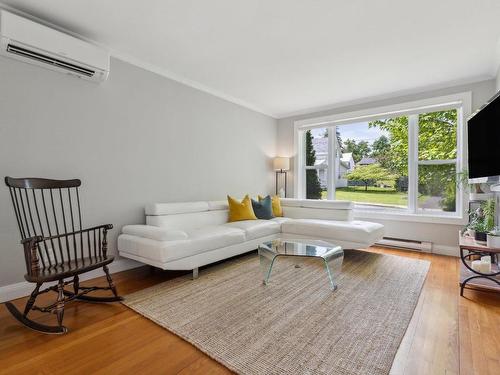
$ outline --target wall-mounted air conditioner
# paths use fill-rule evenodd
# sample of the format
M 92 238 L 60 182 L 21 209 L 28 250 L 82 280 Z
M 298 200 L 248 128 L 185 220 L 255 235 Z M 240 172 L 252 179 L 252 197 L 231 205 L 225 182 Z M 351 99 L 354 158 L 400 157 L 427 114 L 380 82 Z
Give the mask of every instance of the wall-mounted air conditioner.
M 70 74 L 85 79 L 98 82 L 106 80 L 109 73 L 109 53 L 102 48 L 64 33 L 0 9 L 0 54 L 5 56 L 60 72 Z

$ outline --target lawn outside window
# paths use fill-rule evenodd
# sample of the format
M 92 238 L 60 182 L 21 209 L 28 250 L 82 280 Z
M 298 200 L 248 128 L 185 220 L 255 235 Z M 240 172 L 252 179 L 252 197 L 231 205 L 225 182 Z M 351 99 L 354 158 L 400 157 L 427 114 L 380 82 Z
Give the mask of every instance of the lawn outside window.
M 295 154 L 294 193 L 296 198 L 350 200 L 356 203 L 356 212 L 369 216 L 415 217 L 426 218 L 449 218 L 448 222 L 463 221 L 466 196 L 457 182 L 456 174 L 463 170 L 466 152 L 464 148 L 465 122 L 471 111 L 471 93 L 462 93 L 453 95 L 428 99 L 367 110 L 296 121 L 295 125 Z

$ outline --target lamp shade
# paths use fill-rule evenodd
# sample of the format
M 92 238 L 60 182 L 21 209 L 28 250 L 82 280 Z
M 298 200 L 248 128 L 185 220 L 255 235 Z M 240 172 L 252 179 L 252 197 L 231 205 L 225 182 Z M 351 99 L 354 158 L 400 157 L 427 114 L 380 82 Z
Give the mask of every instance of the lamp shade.
M 287 157 L 276 157 L 274 160 L 274 169 L 277 170 L 282 170 L 286 171 L 290 169 L 290 159 Z

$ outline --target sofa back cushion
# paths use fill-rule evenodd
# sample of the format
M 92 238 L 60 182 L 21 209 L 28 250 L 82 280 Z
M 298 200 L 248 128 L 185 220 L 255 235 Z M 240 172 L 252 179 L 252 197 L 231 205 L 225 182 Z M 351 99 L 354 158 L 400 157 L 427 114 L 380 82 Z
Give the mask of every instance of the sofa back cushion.
M 228 222 L 228 208 L 227 201 L 197 201 L 199 202 L 167 203 L 159 203 L 151 204 L 146 206 L 146 224 L 171 229 L 178 229 L 184 231 L 189 231 L 207 226 L 220 225 Z
M 146 215 L 151 215 L 155 216 L 168 215 L 203 212 L 210 210 L 209 202 L 205 201 L 194 201 L 192 202 L 186 202 L 164 203 L 157 203 L 149 204 L 145 207 L 145 211 Z
M 146 224 L 156 226 L 168 229 L 178 229 L 187 232 L 204 227 L 224 224 L 228 222 L 228 203 L 226 199 L 225 201 L 205 201 L 178 203 L 157 203 L 146 206 Z M 330 220 L 349 221 L 353 220 L 353 203 L 348 201 L 327 201 L 300 199 L 292 199 L 286 198 L 281 200 L 284 216 L 289 218 L 300 219 L 321 219 Z
M 296 219 L 317 219 L 330 220 L 349 221 L 353 220 L 353 212 L 354 204 L 349 201 L 331 201 L 304 199 L 297 199 L 283 198 L 281 202 L 283 209 L 283 213 L 285 217 Z

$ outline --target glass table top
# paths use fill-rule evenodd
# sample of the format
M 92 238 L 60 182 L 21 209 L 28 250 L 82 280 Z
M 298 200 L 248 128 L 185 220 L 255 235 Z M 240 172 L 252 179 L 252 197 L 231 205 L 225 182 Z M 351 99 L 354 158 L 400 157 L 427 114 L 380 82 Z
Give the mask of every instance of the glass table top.
M 279 255 L 299 256 L 320 257 L 342 250 L 340 246 L 317 240 L 287 239 L 278 239 L 270 241 L 261 244 L 259 247 L 267 250 Z
M 322 259 L 330 284 L 332 290 L 336 290 L 337 286 L 335 278 L 340 274 L 343 262 L 344 253 L 341 247 L 333 244 L 318 240 L 279 238 L 272 241 L 269 241 L 259 245 L 258 250 L 260 266 L 263 277 L 263 283 L 267 285 L 269 281 L 274 264 L 277 258 L 284 256 L 301 257 L 313 257 Z M 296 263 L 295 268 L 301 268 Z

